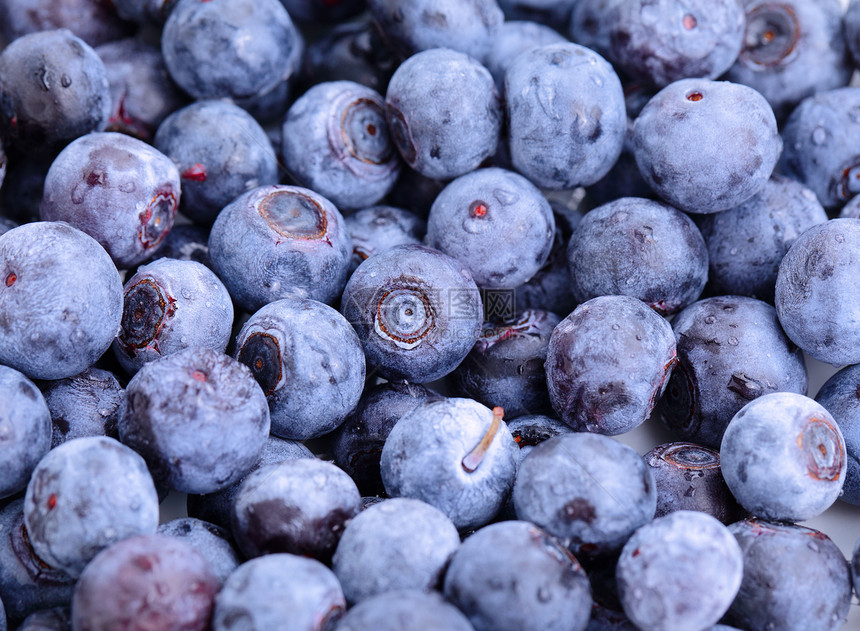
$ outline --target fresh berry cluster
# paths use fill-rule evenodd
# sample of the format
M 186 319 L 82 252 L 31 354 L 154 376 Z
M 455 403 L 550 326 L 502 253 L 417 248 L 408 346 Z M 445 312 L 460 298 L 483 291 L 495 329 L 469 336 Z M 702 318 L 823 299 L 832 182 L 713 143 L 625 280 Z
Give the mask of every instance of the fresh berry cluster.
M 860 89 L 850 81 L 860 62 L 860 0 L 0 0 L 0 631 L 771 631 L 834 631 L 845 626 L 860 571 L 860 542 L 851 563 L 829 535 L 802 525 L 841 501 L 860 506 Z M 835 367 L 813 400 L 807 358 Z M 662 439 L 636 451 L 638 428 Z M 845 527 L 860 536 L 858 513 Z

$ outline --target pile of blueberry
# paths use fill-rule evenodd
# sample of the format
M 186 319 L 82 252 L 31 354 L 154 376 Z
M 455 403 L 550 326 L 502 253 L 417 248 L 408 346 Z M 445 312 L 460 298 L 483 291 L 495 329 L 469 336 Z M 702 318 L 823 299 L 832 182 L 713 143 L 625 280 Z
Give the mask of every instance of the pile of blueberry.
M 603 631 L 834 630 L 844 627 L 860 573 L 860 546 L 850 563 L 827 534 L 797 524 L 821 515 L 838 500 L 860 505 L 860 94 L 850 79 L 860 63 L 860 0 L 364 0 L 0 0 L 0 631 Z M 643 455 L 616 438 L 644 424 L 659 425 L 674 438 Z M 840 368 L 812 399 L 806 357 Z M 160 502 L 187 501 L 187 517 L 166 521 Z

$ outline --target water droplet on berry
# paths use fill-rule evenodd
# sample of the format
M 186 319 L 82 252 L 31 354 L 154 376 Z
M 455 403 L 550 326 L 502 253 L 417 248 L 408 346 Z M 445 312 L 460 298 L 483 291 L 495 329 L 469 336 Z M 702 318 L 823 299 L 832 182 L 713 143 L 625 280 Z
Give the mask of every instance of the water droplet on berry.
M 813 144 L 820 145 L 826 142 L 827 138 L 827 133 L 824 128 L 819 126 L 820 127 L 816 127 L 812 134 L 812 140 Z

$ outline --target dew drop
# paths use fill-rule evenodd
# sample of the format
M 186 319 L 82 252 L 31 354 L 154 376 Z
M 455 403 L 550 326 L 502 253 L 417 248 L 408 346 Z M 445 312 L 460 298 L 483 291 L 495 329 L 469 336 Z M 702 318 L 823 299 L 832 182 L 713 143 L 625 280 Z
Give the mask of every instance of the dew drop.
M 61 78 L 61 83 L 62 87 L 67 88 L 72 85 L 72 79 L 67 74 L 63 74 Z
M 812 133 L 812 137 L 811 137 L 813 144 L 820 145 L 826 142 L 827 138 L 827 133 L 824 128 L 819 126 L 820 127 L 816 127 Z

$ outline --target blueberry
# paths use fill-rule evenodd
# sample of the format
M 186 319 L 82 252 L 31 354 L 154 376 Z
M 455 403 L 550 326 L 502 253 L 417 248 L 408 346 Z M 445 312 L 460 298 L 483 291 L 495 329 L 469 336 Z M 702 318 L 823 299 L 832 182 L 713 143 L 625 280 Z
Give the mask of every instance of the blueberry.
M 40 31 L 65 28 L 69 30 L 92 47 L 127 36 L 130 26 L 119 19 L 113 5 L 94 0 L 1 0 L 0 5 L 0 32 L 7 43 L 28 34 Z
M 315 84 L 327 81 L 351 80 L 366 86 L 380 93 L 384 92 L 390 78 L 400 61 L 399 56 L 385 43 L 377 26 L 371 20 L 355 21 L 335 26 L 316 41 L 309 43 L 304 56 L 302 73 L 304 81 L 309 84 Z
M 391 137 L 404 160 L 411 168 L 428 178 L 450 179 L 470 172 L 495 153 L 499 140 L 502 117 L 500 101 L 492 76 L 487 69 L 470 56 L 450 49 L 431 49 L 414 55 L 401 64 L 390 79 L 386 94 L 386 117 Z
M 279 552 L 286 552 L 328 561 L 336 548 L 346 523 L 358 513 L 360 508 L 360 496 L 357 488 L 349 476 L 332 463 L 310 458 L 300 458 L 262 467 L 248 476 L 243 482 L 233 501 L 232 529 L 235 539 L 241 551 L 249 558 Z
M 860 219 L 832 219 L 808 229 L 793 244 L 781 262 L 776 282 L 775 303 L 780 322 L 791 340 L 815 359 L 836 365 L 860 363 L 860 286 L 856 283 L 860 274 Z
M 441 511 L 421 501 L 404 498 L 392 498 L 368 507 L 351 520 L 344 531 L 332 560 L 332 568 L 343 588 L 347 601 L 354 604 L 379 594 L 400 589 L 432 590 L 438 586 L 450 558 L 460 545 L 460 537 L 452 521 Z
M 70 609 L 66 607 L 58 607 L 35 612 L 27 617 L 18 628 L 18 631 L 72 631 Z M 4 627 L 0 626 L 3 631 L 5 631 Z
M 375 20 L 381 27 L 386 37 L 397 50 L 406 55 L 434 48 L 449 48 L 469 55 L 482 62 L 487 55 L 504 21 L 504 16 L 496 0 L 368 0 L 368 6 Z
M 640 300 L 626 296 L 602 296 L 581 304 L 553 330 L 548 346 L 546 364 L 547 383 L 551 404 L 563 421 L 577 431 L 585 431 L 614 435 L 629 431 L 646 420 L 660 397 L 676 360 L 675 343 L 669 323 Z
M 523 629 L 536 629 L 566 631 L 583 631 L 591 614 L 592 603 L 588 578 L 576 559 L 559 543 L 533 524 L 521 521 L 506 521 L 487 526 L 470 535 L 455 552 L 445 575 L 444 590 L 445 596 L 466 615 L 477 631 L 515 631 Z
M 109 116 L 110 100 L 109 86 L 104 64 L 92 48 L 65 28 L 36 32 L 20 37 L 8 45 L 0 54 L 0 76 L 4 77 L 0 92 L 0 133 L 15 146 L 29 153 L 50 153 L 74 139 L 104 126 Z
M 48 221 L 65 221 L 96 239 L 107 251 L 117 266 L 122 269 L 143 261 L 152 254 L 172 227 L 180 196 L 179 172 L 169 158 L 146 143 L 123 134 L 108 132 L 87 134 L 72 142 L 53 161 L 46 177 L 40 212 L 41 219 Z
M 364 631 L 371 628 L 377 631 L 401 631 L 408 629 L 459 631 L 475 631 L 468 619 L 454 606 L 448 602 L 437 592 L 427 592 L 416 590 L 398 590 L 384 593 L 363 601 L 349 610 L 336 627 L 337 631 Z
M 327 199 L 312 191 L 300 187 L 276 185 L 257 188 L 238 197 L 225 207 L 216 220 L 210 233 L 209 246 L 213 267 L 230 292 L 235 301 L 247 311 L 254 312 L 269 302 L 290 296 L 309 298 L 327 303 L 333 302 L 341 293 L 346 282 L 351 252 L 351 243 L 340 213 Z
M 609 59 L 628 75 L 661 88 L 677 80 L 691 77 L 716 79 L 732 66 L 741 50 L 744 36 L 745 17 L 742 3 L 736 0 L 621 0 L 612 4 L 608 15 L 604 19 L 608 22 Z
M 283 85 L 298 71 L 303 41 L 285 8 L 278 0 L 178 0 L 167 19 L 162 32 L 161 43 L 164 59 L 171 76 L 180 87 L 196 99 L 208 99 L 228 97 L 241 101 L 269 93 Z
M 190 517 L 176 519 L 162 524 L 157 528 L 157 533 L 167 535 L 188 542 L 208 563 L 219 583 L 223 584 L 229 575 L 238 567 L 241 562 L 238 552 L 230 540 L 230 536 L 226 530 L 218 526 Z
M 656 506 L 656 490 L 653 475 L 641 457 L 629 447 L 605 436 L 588 433 L 572 433 L 551 438 L 536 446 L 520 464 L 513 492 L 513 500 L 518 518 L 532 522 L 558 538 L 571 540 L 571 550 L 592 553 L 609 553 L 619 550 L 636 529 L 653 519 Z
M 420 385 L 403 382 L 388 382 L 365 390 L 357 405 L 337 431 L 332 444 L 334 462 L 352 477 L 363 495 L 379 495 L 385 492 L 379 468 L 381 454 L 386 438 L 397 421 L 407 413 L 426 402 L 442 400 L 440 395 Z
M 188 494 L 187 499 L 187 511 L 189 516 L 211 523 L 227 530 L 232 530 L 231 517 L 233 500 L 241 485 L 241 480 L 219 491 L 202 495 Z M 258 459 L 251 472 L 270 464 L 274 464 L 287 460 L 299 458 L 314 458 L 313 453 L 300 442 L 282 439 L 269 434 Z
M 334 574 L 320 562 L 313 559 L 283 553 L 269 555 L 251 560 L 243 564 L 229 577 L 216 597 L 212 625 L 213 631 L 226 631 L 240 628 L 249 631 L 268 631 L 286 626 L 297 631 L 332 629 L 346 607 L 342 590 Z
M 719 621 L 731 604 L 741 585 L 744 570 L 743 557 L 740 546 L 727 528 L 713 517 L 694 511 L 677 511 L 643 526 L 626 543 L 618 561 L 617 576 L 620 597 L 626 613 L 639 628 L 657 631 L 707 628 Z
M 473 398 L 490 407 L 501 406 L 510 418 L 551 410 L 546 383 L 546 373 L 544 368 L 550 336 L 561 318 L 547 311 L 529 310 L 505 321 L 485 323 L 482 335 L 468 355 L 453 373 L 457 391 L 460 395 Z
M 860 505 L 860 458 L 860 365 L 847 366 L 830 377 L 817 393 L 815 400 L 831 414 L 836 422 L 845 441 L 847 466 L 843 491 L 839 499 L 852 504 Z
M 120 132 L 151 143 L 157 128 L 170 113 L 185 104 L 185 97 L 169 77 L 160 49 L 156 48 L 140 38 L 128 38 L 100 46 L 95 50 L 104 63 L 110 87 L 111 103 L 111 113 L 106 126 L 106 131 Z
M 426 241 L 428 245 L 456 258 L 469 268 L 477 285 L 482 288 L 513 288 L 530 280 L 545 263 L 551 249 L 555 230 L 554 216 L 548 202 L 537 187 L 519 174 L 499 168 L 485 168 L 459 177 L 443 189 L 434 202 L 429 214 Z
M 165 631 L 203 631 L 208 628 L 216 594 L 220 585 L 208 563 L 190 543 L 166 535 L 153 534 L 132 537 L 119 542 L 101 552 L 84 570 L 76 586 L 72 606 L 73 628 L 100 631 L 128 628 L 155 628 Z
M 860 88 L 846 87 L 817 93 L 804 99 L 793 111 L 784 125 L 782 134 L 784 147 L 779 166 L 780 172 L 800 182 L 814 191 L 824 208 L 837 208 L 858 192 L 860 165 L 856 153 L 856 147 L 860 139 Z
M 279 437 L 302 440 L 321 436 L 335 430 L 358 403 L 365 383 L 365 362 L 361 344 L 355 331 L 341 314 L 325 304 L 305 299 L 286 299 L 269 303 L 250 317 L 237 336 L 234 355 L 237 360 L 248 366 L 267 397 L 271 420 L 271 432 Z
M 636 161 L 643 177 L 658 195 L 677 208 L 692 213 L 713 213 L 739 205 L 763 189 L 777 163 L 782 146 L 773 112 L 766 100 L 756 90 L 740 84 L 710 81 L 706 79 L 683 79 L 670 84 L 655 95 L 642 110 L 634 122 L 633 144 Z
M 66 606 L 70 603 L 75 583 L 75 579 L 63 572 L 49 566 L 37 556 L 30 544 L 29 536 L 24 523 L 23 507 L 24 502 L 23 498 L 11 502 L 0 510 L 0 595 L 5 605 L 6 616 L 12 625 L 39 610 L 60 606 Z M 0 620 L 6 619 L 0 614 Z
M 792 522 L 810 519 L 824 512 L 840 496 L 845 479 L 847 463 L 846 446 L 839 426 L 827 410 L 813 400 L 795 393 L 777 392 L 760 397 L 744 406 L 733 418 L 726 429 L 720 450 L 722 472 L 729 487 L 740 504 L 753 515 L 767 519 Z
M 727 425 L 736 412 L 753 399 L 772 392 L 783 391 L 805 394 L 808 384 L 805 363 L 801 351 L 790 342 L 781 328 L 774 309 L 762 301 L 740 296 L 722 296 L 704 299 L 689 306 L 675 317 L 672 325 L 677 341 L 677 363 L 656 409 L 665 424 L 680 438 L 711 448 L 718 448 Z
M 115 376 L 111 372 L 92 367 L 72 377 L 42 383 L 40 387 L 50 413 L 52 424 L 52 435 L 51 446 L 56 447 L 65 442 L 77 438 L 93 436 L 106 436 L 118 439 L 118 418 L 125 401 L 125 392 Z
M 698 511 L 706 513 L 727 525 L 737 520 L 743 513 L 726 484 L 721 471 L 719 452 L 691 443 L 676 442 L 663 444 L 654 448 L 643 457 L 653 474 L 657 492 L 657 507 L 655 516 L 660 517 L 678 511 Z
M 227 290 L 215 274 L 205 266 L 197 262 L 163 258 L 142 267 L 126 282 L 124 289 L 124 306 L 120 332 L 112 345 L 117 358 L 126 371 L 133 374 L 148 362 L 167 356 L 189 347 L 204 347 L 223 353 L 230 339 L 233 321 L 233 305 Z
M 702 216 L 699 225 L 708 248 L 711 285 L 715 292 L 749 296 L 772 302 L 780 262 L 789 248 L 804 231 L 827 220 L 827 215 L 812 191 L 798 182 L 775 174 L 759 193 L 735 208 L 718 213 Z
M 497 407 L 491 410 L 471 399 L 452 398 L 447 400 L 426 403 L 400 418 L 389 434 L 382 452 L 380 466 L 383 483 L 389 496 L 420 499 L 444 512 L 460 530 L 478 527 L 489 522 L 501 509 L 512 487 L 516 471 L 517 446 L 502 420 L 503 410 Z
M 257 461 L 270 428 L 270 418 L 264 394 L 248 368 L 226 355 L 210 349 L 190 347 L 145 364 L 129 383 L 126 392 L 126 403 L 118 425 L 121 441 L 144 456 L 157 484 L 188 493 L 208 493 L 228 487 L 246 475 Z
M 547 25 L 531 21 L 505 21 L 500 28 L 485 59 L 485 65 L 493 76 L 498 90 L 502 92 L 505 72 L 518 55 L 530 49 L 552 44 L 563 43 L 567 41 L 564 37 Z
M 181 212 L 194 221 L 204 225 L 211 224 L 222 209 L 240 195 L 260 186 L 277 184 L 278 178 L 278 167 L 276 155 L 262 127 L 243 109 L 227 101 L 209 100 L 196 102 L 171 114 L 159 126 L 154 139 L 154 146 L 174 161 L 179 171 L 182 182 Z
M 426 222 L 413 212 L 389 206 L 375 206 L 361 210 L 349 215 L 345 219 L 345 225 L 351 237 L 353 246 L 352 271 L 364 260 L 376 254 L 400 245 L 420 244 L 426 232 Z
M 45 400 L 36 387 L 26 376 L 14 369 L 0 365 L 0 434 L 2 445 L 0 452 L 0 468 L 4 472 L 0 482 L 0 498 L 11 497 L 26 487 L 34 468 L 51 447 L 51 416 Z
M 608 62 L 589 49 L 572 43 L 562 43 L 532 49 L 518 56 L 507 69 L 504 82 L 510 153 L 514 167 L 538 186 L 553 189 L 570 189 L 595 183 L 608 173 L 620 155 L 626 131 L 626 118 L 623 93 L 619 79 Z
M 107 349 L 118 332 L 122 311 L 122 288 L 119 274 L 104 249 L 88 235 L 64 223 L 39 222 L 23 225 L 0 236 L 0 362 L 36 379 L 58 379 L 76 375 L 94 363 Z
M 801 100 L 816 93 L 848 85 L 852 71 L 842 27 L 843 3 L 836 0 L 827 0 L 811 3 L 800 0 L 786 0 L 776 3 L 765 0 L 745 0 L 743 4 L 746 15 L 746 29 L 743 39 L 743 47 L 736 61 L 726 75 L 729 80 L 753 87 L 765 97 L 771 105 L 778 120 L 783 120 Z
M 580 303 L 601 295 L 626 295 L 639 298 L 662 315 L 674 314 L 697 299 L 703 290 L 708 277 L 708 255 L 704 239 L 693 221 L 683 213 L 666 204 L 642 198 L 622 198 L 594 209 L 586 214 L 573 233 L 568 246 L 568 256 L 574 298 Z
M 313 86 L 293 103 L 284 120 L 282 131 L 282 152 L 285 168 L 301 184 L 328 198 L 340 209 L 344 211 L 367 207 L 377 203 L 392 189 L 399 175 L 401 164 L 385 119 L 385 105 L 379 93 L 353 81 L 324 82 Z
M 356 329 L 363 346 L 368 365 L 388 379 L 425 383 L 436 380 L 449 373 L 464 359 L 480 335 L 483 309 L 481 297 L 469 271 L 459 261 L 433 249 L 418 245 L 406 245 L 393 248 L 364 261 L 350 278 L 342 297 L 341 311 Z
M 744 556 L 744 572 L 741 587 L 726 617 L 728 622 L 746 629 L 761 631 L 768 629 L 784 629 L 788 631 L 834 631 L 844 625 L 851 603 L 851 576 L 846 560 L 839 548 L 823 533 L 799 526 L 749 519 L 728 527 L 739 543 Z
M 3 605 L 2 600 L 0 600 L 0 631 L 7 631 L 7 620 L 4 606 Z
M 88 437 L 69 441 L 50 451 L 37 465 L 29 482 L 25 498 L 24 515 L 30 542 L 36 554 L 50 566 L 77 577 L 96 554 L 116 542 L 133 535 L 154 533 L 158 523 L 158 500 L 154 484 L 143 459 L 130 449 L 108 437 Z

